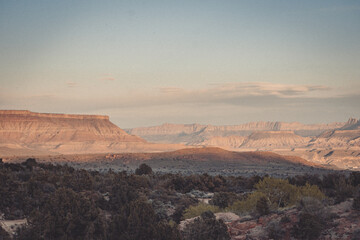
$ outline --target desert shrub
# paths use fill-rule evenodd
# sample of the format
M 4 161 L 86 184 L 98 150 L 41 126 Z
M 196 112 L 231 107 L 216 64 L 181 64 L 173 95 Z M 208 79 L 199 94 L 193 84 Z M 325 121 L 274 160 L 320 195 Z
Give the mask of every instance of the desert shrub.
M 213 213 L 216 213 L 220 211 L 220 208 L 216 206 L 203 203 L 201 203 L 197 204 L 199 205 L 191 206 L 185 210 L 183 215 L 183 219 L 187 219 L 199 216 L 203 213 L 209 211 Z
M 358 195 L 355 199 L 354 197 L 352 208 L 353 206 L 353 209 L 360 211 L 360 194 L 358 194 Z
M 254 192 L 250 194 L 249 194 L 245 200 L 240 201 L 236 201 L 230 206 L 225 210 L 232 212 L 233 212 L 239 215 L 250 213 L 254 213 L 254 212 L 256 209 L 256 205 L 259 200 L 265 196 L 263 193 L 259 192 Z
M 321 200 L 325 199 L 325 197 L 324 193 L 322 193 L 318 186 L 314 185 L 309 185 L 311 184 L 307 183 L 305 185 L 299 188 L 299 192 L 300 196 L 299 196 L 300 198 L 307 197 L 315 198 L 316 199 Z
M 138 175 L 148 175 L 153 173 L 151 172 L 153 172 L 151 167 L 144 163 L 142 164 L 135 170 L 135 174 Z
M 352 237 L 351 240 L 356 240 L 360 239 L 360 229 L 356 229 L 358 230 L 355 230 L 353 234 L 352 233 Z
M 317 199 L 309 197 L 304 197 L 299 201 L 298 206 L 302 213 L 306 213 L 311 214 L 316 216 L 321 220 L 325 221 L 326 219 L 324 205 Z
M 323 228 L 323 225 L 319 217 L 309 213 L 301 213 L 299 218 L 299 222 L 294 226 L 293 230 L 293 234 L 296 238 L 301 239 L 308 240 L 317 239 L 320 235 Z
M 10 240 L 11 239 L 9 234 L 0 226 L 0 240 Z
M 176 203 L 175 207 L 175 211 L 171 217 L 176 223 L 180 223 L 183 217 L 183 213 L 189 206 L 197 204 L 198 202 L 196 199 L 188 197 L 189 196 L 184 196 L 177 202 Z
M 270 239 L 278 240 L 283 239 L 284 233 L 285 233 L 281 226 L 281 224 L 277 221 L 273 221 L 269 223 L 266 229 L 269 240 Z
M 28 239 L 29 235 L 33 239 L 105 239 L 106 225 L 103 217 L 92 201 L 90 201 L 81 195 L 70 189 L 61 188 L 51 195 L 46 204 L 41 209 L 33 212 L 29 219 L 30 225 L 20 234 L 19 239 Z
M 316 185 L 305 184 L 305 186 L 299 187 L 290 184 L 287 180 L 265 177 L 264 179 L 259 181 L 255 186 L 257 190 L 248 195 L 246 199 L 241 201 L 235 201 L 232 205 L 227 208 L 227 210 L 240 214 L 249 213 L 253 213 L 257 210 L 256 206 L 258 202 L 261 198 L 265 199 L 269 207 L 269 210 L 275 210 L 281 207 L 285 207 L 295 205 L 297 201 L 304 197 L 310 197 L 321 200 L 325 198 L 325 196 Z M 258 204 L 264 204 L 264 200 Z M 260 212 L 257 213 L 261 214 Z
M 354 197 L 355 187 L 348 183 L 345 178 L 340 178 L 338 182 L 336 183 L 335 184 L 335 203 L 339 203 L 344 201 L 348 198 Z
M 151 204 L 148 203 L 143 199 L 140 198 L 124 206 L 123 206 L 119 213 L 113 216 L 112 219 L 110 229 L 110 239 L 127 239 L 148 240 L 152 240 L 173 239 L 175 240 L 180 238 L 179 233 L 176 228 L 176 226 L 171 226 L 165 221 L 157 221 L 156 216 Z
M 124 205 L 138 198 L 138 193 L 135 188 L 131 187 L 126 181 L 117 176 L 112 187 L 110 192 L 109 205 L 110 209 L 116 211 L 122 207 Z
M 350 182 L 353 186 L 357 186 L 360 185 L 360 172 L 351 172 L 349 178 Z
M 216 192 L 210 202 L 210 204 L 217 206 L 221 208 L 225 208 L 232 204 L 236 199 L 236 194 L 229 192 Z
M 280 223 L 287 223 L 291 222 L 291 220 L 289 216 L 286 215 L 284 216 L 280 219 Z
M 298 197 L 298 192 L 296 186 L 290 184 L 288 181 L 289 180 L 271 178 L 266 176 L 264 179 L 258 182 L 255 186 L 258 192 L 263 193 L 268 201 L 271 208 L 275 209 L 279 207 L 284 207 L 295 204 Z
M 270 211 L 269 208 L 267 199 L 265 197 L 261 197 L 257 202 L 256 205 L 256 209 L 257 213 L 261 216 L 269 214 Z
M 293 177 L 289 177 L 288 179 L 290 184 L 298 186 L 304 186 L 308 183 L 312 185 L 314 185 L 321 186 L 322 182 L 322 181 L 319 177 L 319 175 L 315 174 L 305 174 L 303 175 L 298 175 Z
M 229 240 L 230 238 L 227 228 L 225 224 L 222 220 L 216 220 L 215 215 L 211 211 L 203 212 L 199 218 L 195 219 L 193 223 L 187 225 L 183 232 L 182 231 L 183 240 Z

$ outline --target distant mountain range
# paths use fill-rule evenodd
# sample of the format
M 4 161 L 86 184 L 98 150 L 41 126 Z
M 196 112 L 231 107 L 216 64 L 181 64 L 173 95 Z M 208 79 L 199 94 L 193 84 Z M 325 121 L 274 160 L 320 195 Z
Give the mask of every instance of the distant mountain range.
M 285 155 L 296 156 L 318 164 L 327 165 L 333 165 L 339 168 L 360 170 L 360 124 L 358 119 L 351 118 L 346 122 L 339 122 L 324 124 L 304 124 L 296 122 L 291 123 L 281 122 L 253 122 L 244 124 L 228 126 L 220 126 L 193 124 L 165 124 L 158 126 L 134 128 L 125 130 L 130 134 L 134 134 L 152 142 L 161 143 L 183 144 L 189 146 L 218 147 L 233 151 L 269 151 Z
M 135 128 L 125 130 L 130 134 L 139 136 L 151 142 L 164 143 L 179 143 L 187 145 L 218 146 L 230 148 L 269 150 L 277 149 L 310 148 L 314 147 L 319 148 L 355 148 L 360 147 L 360 133 L 359 120 L 355 119 L 350 119 L 346 122 L 338 122 L 326 124 L 304 124 L 296 122 L 291 123 L 281 122 L 253 122 L 239 125 L 225 126 L 220 126 L 193 124 L 164 124 L 159 126 Z

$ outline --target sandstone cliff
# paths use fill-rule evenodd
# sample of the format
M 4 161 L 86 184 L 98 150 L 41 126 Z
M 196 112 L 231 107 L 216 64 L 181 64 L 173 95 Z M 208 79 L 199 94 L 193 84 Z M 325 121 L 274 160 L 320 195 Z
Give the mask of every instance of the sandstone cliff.
M 283 148 L 290 148 L 305 147 L 310 139 L 309 137 L 302 137 L 296 134 L 292 131 L 261 131 L 252 133 L 240 147 L 245 148 L 252 149 L 254 148 L 264 150 Z
M 60 142 L 78 142 L 101 141 L 139 142 L 147 142 L 139 137 L 130 135 L 109 121 L 109 116 L 87 115 L 53 114 L 37 113 L 27 111 L 10 111 L 2 110 L 0 113 L 0 143 L 7 143 L 11 142 L 18 143 L 37 143 Z

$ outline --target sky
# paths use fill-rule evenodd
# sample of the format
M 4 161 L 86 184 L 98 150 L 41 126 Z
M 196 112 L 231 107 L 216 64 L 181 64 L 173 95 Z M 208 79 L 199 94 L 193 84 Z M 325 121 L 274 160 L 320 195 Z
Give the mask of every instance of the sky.
M 110 115 L 110 120 L 122 128 L 158 125 L 165 123 L 196 123 L 220 125 L 231 125 L 254 121 L 279 121 L 313 123 L 344 122 L 350 117 L 360 118 L 360 1 L 356 0 L 302 0 L 242 0 L 174 1 L 170 0 L 66 1 L 14 1 L 0 0 L 0 109 L 24 109 L 37 112 L 90 114 Z

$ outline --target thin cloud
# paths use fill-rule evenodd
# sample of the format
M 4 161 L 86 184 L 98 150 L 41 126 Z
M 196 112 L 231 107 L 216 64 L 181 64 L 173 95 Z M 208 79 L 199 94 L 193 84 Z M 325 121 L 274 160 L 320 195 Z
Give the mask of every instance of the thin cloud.
M 325 8 L 320 9 L 320 11 L 324 12 L 333 13 L 340 13 L 347 12 L 360 11 L 360 6 L 358 5 L 345 5 L 347 6 L 341 5 L 343 6 L 333 6 Z
M 159 89 L 160 93 L 169 94 L 177 93 L 185 91 L 183 90 L 185 89 L 174 87 L 163 87 Z
M 98 79 L 101 81 L 115 81 L 116 80 L 113 76 L 109 75 L 105 75 L 100 78 Z
M 68 81 L 67 83 L 66 81 L 66 85 L 71 88 L 76 87 L 78 84 L 75 82 Z

